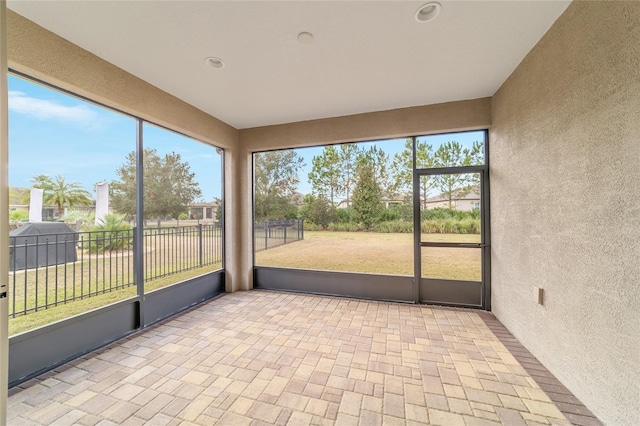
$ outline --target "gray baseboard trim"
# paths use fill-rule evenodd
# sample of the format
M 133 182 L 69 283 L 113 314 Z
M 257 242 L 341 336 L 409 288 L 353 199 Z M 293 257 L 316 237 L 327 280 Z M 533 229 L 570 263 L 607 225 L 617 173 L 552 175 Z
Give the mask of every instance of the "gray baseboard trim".
M 141 318 L 140 302 L 137 296 L 15 335 L 9 338 L 9 387 L 13 387 L 58 366 L 111 343 L 140 329 L 140 324 L 147 326 L 176 314 L 195 305 L 218 295 L 225 291 L 225 272 L 220 270 L 193 278 L 146 294 L 144 301 L 144 318 Z
M 324 295 L 339 296 L 375 300 L 414 303 L 413 276 L 379 275 L 343 272 L 309 270 L 267 267 L 254 267 L 254 289 L 282 290 Z

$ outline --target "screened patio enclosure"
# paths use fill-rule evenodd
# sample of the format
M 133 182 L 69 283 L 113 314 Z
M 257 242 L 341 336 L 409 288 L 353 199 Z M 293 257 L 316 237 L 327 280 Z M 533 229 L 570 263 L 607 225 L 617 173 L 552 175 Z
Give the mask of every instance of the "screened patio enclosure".
M 314 164 L 308 176 L 281 185 L 290 185 L 295 192 L 310 190 L 298 212 L 304 216 L 308 228 L 305 239 L 290 246 L 264 251 L 257 237 L 254 249 L 254 287 L 413 303 L 430 303 L 478 308 L 490 310 L 489 220 L 487 155 L 489 147 L 486 130 L 425 136 L 259 153 L 253 155 L 254 181 L 254 209 L 256 217 L 283 214 L 281 206 L 276 204 L 277 195 L 263 184 L 269 174 L 282 175 L 287 170 L 295 169 L 301 160 Z M 365 188 L 363 169 L 372 167 L 373 184 Z M 475 201 L 456 205 L 454 200 L 471 197 Z M 262 232 L 256 225 L 254 233 Z
M 183 2 L 133 2 L 125 12 L 119 2 L 10 2 L 0 2 L 0 196 L 9 201 L 34 182 L 58 184 L 57 175 L 91 193 L 98 182 L 136 184 L 111 187 L 130 195 L 122 230 L 78 229 L 92 238 L 75 244 L 77 260 L 9 273 L 9 243 L 1 248 L 0 262 L 3 347 L 0 352 L 6 385 L 17 383 L 221 293 L 267 288 L 396 301 L 414 310 L 428 303 L 474 308 L 473 316 L 486 309 L 606 424 L 638 424 L 637 395 L 640 372 L 638 365 L 638 253 L 639 147 L 638 60 L 640 5 L 636 2 L 444 2 L 436 21 L 416 20 L 417 2 L 379 2 L 368 8 L 360 2 L 255 2 L 193 2 L 183 11 Z M 317 148 L 299 174 L 301 180 L 313 173 L 313 157 L 331 158 L 330 145 L 339 153 L 350 143 L 378 158 L 389 155 L 389 176 L 395 153 L 402 157 L 407 138 L 418 148 L 433 136 L 485 132 L 484 164 L 420 165 L 417 157 L 405 177 L 413 184 L 398 191 L 376 169 L 360 168 L 361 183 L 335 193 L 310 182 L 305 190 L 286 193 L 290 205 L 307 212 L 300 234 L 287 227 L 287 244 L 265 244 L 266 250 L 255 251 L 260 235 L 256 221 L 298 219 L 277 196 L 277 213 L 256 209 L 255 156 L 264 153 Z M 189 163 L 195 184 L 215 181 L 220 191 L 188 199 L 186 211 L 153 211 L 154 200 L 165 199 L 171 185 L 144 172 L 144 164 L 164 165 L 176 158 L 175 164 Z M 22 157 L 14 148 L 50 153 L 52 146 L 79 154 L 62 169 L 52 154 L 23 168 L 11 165 Z M 189 219 L 188 205 L 221 205 L 219 213 Z M 2 204 L 0 234 L 9 242 L 8 212 L 22 200 Z M 15 315 L 18 322 L 46 321 L 8 336 Z M 40 146 L 35 133 L 65 123 L 66 138 L 48 130 Z M 29 79 L 35 88 L 9 87 L 16 75 Z M 465 182 L 456 192 L 440 186 L 455 181 Z M 97 172 L 86 179 L 73 173 L 80 168 Z M 196 170 L 197 158 L 210 160 L 210 167 Z M 372 194 L 381 202 L 365 206 L 361 201 Z M 83 274 L 81 264 L 91 260 L 91 273 Z M 65 211 L 52 202 L 47 211 Z M 111 169 L 99 174 L 102 163 Z M 5 398 L 0 395 L 0 418 Z

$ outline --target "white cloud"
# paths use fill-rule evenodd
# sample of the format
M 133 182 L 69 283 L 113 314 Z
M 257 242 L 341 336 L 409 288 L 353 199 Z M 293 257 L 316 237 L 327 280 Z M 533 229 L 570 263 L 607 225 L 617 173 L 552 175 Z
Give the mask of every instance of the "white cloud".
M 40 99 L 31 97 L 22 92 L 16 91 L 8 91 L 8 102 L 9 110 L 15 112 L 31 116 L 41 120 L 50 120 L 68 122 L 78 125 L 94 126 L 97 124 L 98 114 L 84 105 L 66 106 L 53 101 Z

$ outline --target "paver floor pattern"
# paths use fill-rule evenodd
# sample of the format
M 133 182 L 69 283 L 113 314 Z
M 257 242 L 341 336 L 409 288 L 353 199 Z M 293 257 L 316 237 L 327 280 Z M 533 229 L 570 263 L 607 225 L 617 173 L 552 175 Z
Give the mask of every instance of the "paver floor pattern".
M 8 424 L 85 425 L 260 425 L 264 424 L 415 425 L 425 424 L 456 425 L 570 425 L 565 417 L 473 310 L 444 308 L 265 291 L 252 291 L 228 294 L 72 362 L 11 391 L 8 406 Z

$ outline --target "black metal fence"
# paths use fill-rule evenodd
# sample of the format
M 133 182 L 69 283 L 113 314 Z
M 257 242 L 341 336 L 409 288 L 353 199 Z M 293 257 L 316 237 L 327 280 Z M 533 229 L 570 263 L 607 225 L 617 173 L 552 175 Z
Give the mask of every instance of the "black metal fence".
M 92 297 L 125 288 L 135 286 L 133 252 L 135 233 L 133 228 L 119 231 L 94 231 L 60 234 L 47 234 L 31 235 L 28 239 L 21 237 L 10 237 L 10 261 L 9 316 L 15 317 L 81 299 Z M 222 228 L 216 224 L 210 225 L 200 224 L 192 226 L 147 229 L 143 231 L 144 281 L 147 282 L 174 274 L 222 262 Z
M 288 220 L 266 220 L 262 222 L 255 222 L 254 228 L 255 244 L 255 251 L 260 251 L 279 246 L 304 239 L 304 221 L 297 219 L 292 219 Z
M 199 224 L 192 226 L 153 228 L 145 229 L 144 233 L 145 273 L 145 281 L 156 279 L 180 272 L 186 271 L 222 262 L 222 230 L 220 225 L 209 225 Z

